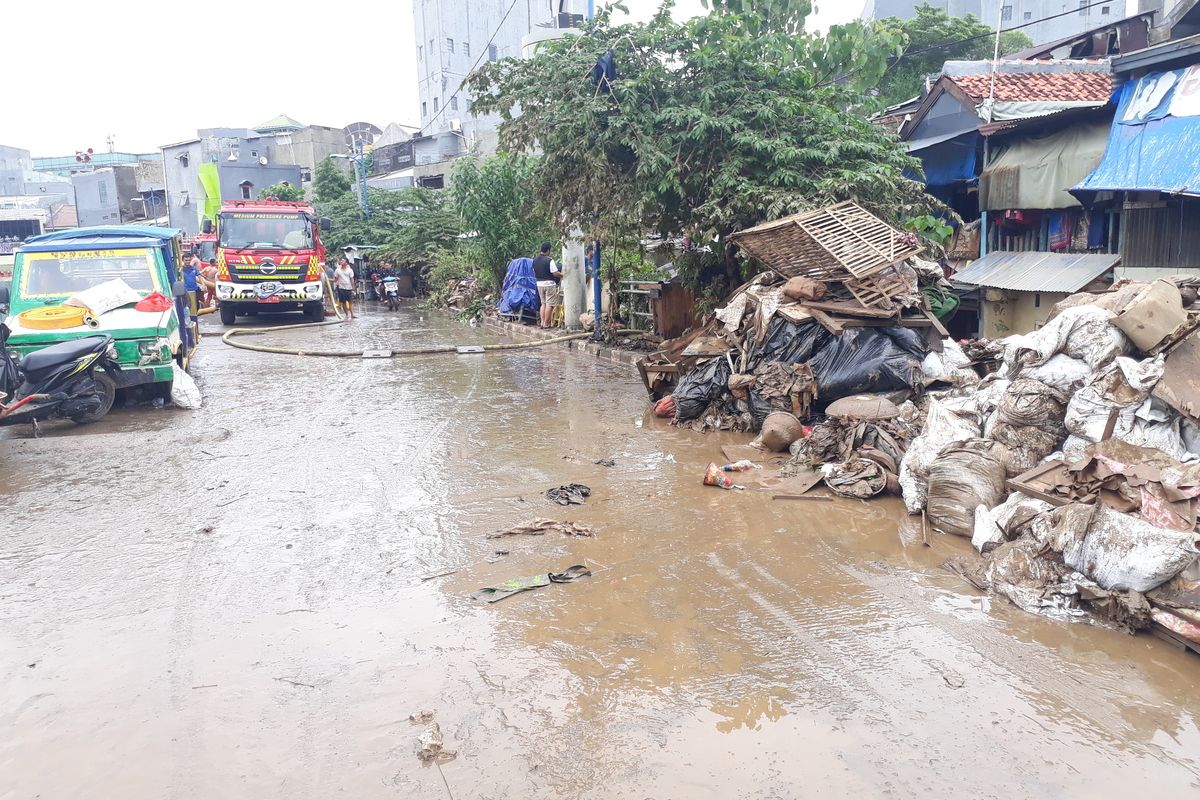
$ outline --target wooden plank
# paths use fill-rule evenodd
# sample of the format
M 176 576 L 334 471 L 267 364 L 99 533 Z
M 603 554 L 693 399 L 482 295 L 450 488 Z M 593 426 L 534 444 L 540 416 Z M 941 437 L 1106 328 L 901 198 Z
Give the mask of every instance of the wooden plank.
M 843 332 L 844 328 L 840 321 L 835 319 L 819 309 L 809 309 L 814 320 L 831 333 L 840 336 Z
M 823 301 L 804 301 L 799 304 L 807 310 L 818 310 L 838 315 L 863 317 L 895 320 L 898 316 L 898 312 L 894 310 L 886 310 L 867 307 L 847 302 Z
M 923 314 L 942 338 L 950 338 L 950 334 L 949 332 L 932 312 L 924 308 L 920 308 Z
M 1152 391 L 1153 395 L 1167 404 L 1180 413 L 1193 419 L 1200 419 L 1200 335 L 1194 335 L 1177 346 L 1167 357 L 1164 375 Z

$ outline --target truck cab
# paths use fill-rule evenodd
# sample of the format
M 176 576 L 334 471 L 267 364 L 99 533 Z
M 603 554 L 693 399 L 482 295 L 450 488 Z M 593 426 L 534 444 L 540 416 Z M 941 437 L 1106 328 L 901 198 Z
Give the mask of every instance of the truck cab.
M 113 336 L 121 369 L 117 388 L 156 384 L 166 393 L 174 377 L 173 365 L 186 366 L 199 338 L 189 314 L 182 279 L 182 238 L 178 230 L 144 226 L 109 226 L 68 230 L 29 238 L 19 247 L 15 255 L 6 322 L 11 331 L 9 347 L 21 356 L 54 344 L 103 333 Z M 167 299 L 158 303 L 159 310 L 143 310 L 130 304 L 116 308 L 83 323 L 64 327 L 35 324 L 32 314 L 23 320 L 24 313 L 61 305 L 75 293 L 119 278 L 143 298 L 157 292 Z
M 328 220 L 320 218 L 309 203 L 270 200 L 223 202 L 215 227 L 217 276 L 216 290 L 221 320 L 227 326 L 236 324 L 237 315 L 294 311 L 301 311 L 312 321 L 324 320 L 323 288 L 325 251 L 320 234 L 328 228 Z

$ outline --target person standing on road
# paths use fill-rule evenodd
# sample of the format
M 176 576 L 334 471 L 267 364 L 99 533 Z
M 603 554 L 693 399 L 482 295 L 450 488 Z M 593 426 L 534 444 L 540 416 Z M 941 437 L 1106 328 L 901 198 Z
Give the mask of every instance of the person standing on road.
M 216 280 L 217 268 L 214 262 L 202 262 L 203 265 L 199 274 L 199 283 L 201 292 L 200 301 L 200 305 L 202 309 L 210 308 L 216 305 Z
M 541 244 L 540 253 L 533 261 L 533 268 L 537 284 L 540 303 L 539 322 L 539 328 L 547 328 L 552 327 L 554 310 L 560 303 L 559 281 L 561 280 L 561 272 L 549 255 L 552 245 L 548 241 Z
M 203 263 L 194 251 L 190 259 L 183 269 L 184 287 L 187 294 L 191 316 L 196 316 L 198 308 L 199 280 Z
M 355 285 L 355 274 L 346 258 L 340 258 L 337 267 L 334 271 L 333 277 L 337 303 L 347 314 L 348 319 L 354 319 L 353 304 Z

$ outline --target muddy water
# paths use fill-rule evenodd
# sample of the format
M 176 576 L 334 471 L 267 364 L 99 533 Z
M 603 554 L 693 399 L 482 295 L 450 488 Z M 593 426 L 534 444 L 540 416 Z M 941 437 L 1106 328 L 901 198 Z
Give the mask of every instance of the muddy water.
M 789 502 L 701 487 L 700 476 L 723 440 L 675 430 L 646 418 L 641 384 L 626 370 L 562 349 L 386 361 L 306 359 L 235 351 L 208 338 L 194 370 L 207 397 L 203 411 L 119 410 L 101 424 L 31 441 L 22 430 L 0 434 L 0 497 L 6 510 L 0 549 L 0 798 L 608 798 L 978 797 L 1195 796 L 1200 789 L 1200 661 L 1151 638 L 1047 621 L 986 600 L 938 565 L 965 543 L 939 539 L 928 549 L 898 503 Z M 350 326 L 274 337 L 277 343 L 347 347 L 484 342 L 483 332 L 408 310 L 367 316 Z M 482 606 L 468 595 L 479 587 L 575 564 L 589 564 L 595 576 Z M 432 768 L 417 761 L 411 712 L 434 710 L 457 760 Z M 540 515 L 594 525 L 596 538 L 533 537 L 488 539 L 485 534 Z M 541 499 L 543 489 L 573 480 L 593 487 L 588 505 L 564 510 Z

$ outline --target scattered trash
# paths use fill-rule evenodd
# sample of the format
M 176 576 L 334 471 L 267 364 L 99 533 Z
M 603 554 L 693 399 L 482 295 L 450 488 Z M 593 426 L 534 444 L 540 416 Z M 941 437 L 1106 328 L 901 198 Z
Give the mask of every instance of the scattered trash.
M 584 565 L 575 565 L 560 573 L 543 573 L 509 580 L 496 587 L 486 587 L 474 592 L 471 596 L 475 599 L 484 600 L 490 604 L 503 600 L 516 594 L 548 586 L 552 583 L 571 583 L 582 578 L 591 576 L 591 572 Z
M 776 452 L 783 452 L 788 450 L 792 443 L 803 437 L 805 428 L 796 416 L 787 412 L 773 412 L 765 417 L 758 440 L 766 449 Z
M 842 463 L 827 464 L 823 467 L 824 483 L 834 492 L 845 497 L 865 499 L 881 494 L 888 489 L 888 479 L 884 469 L 878 462 L 863 458 L 857 457 Z
M 573 483 L 547 490 L 544 495 L 553 502 L 563 506 L 572 505 L 582 505 L 591 493 L 590 487 L 582 484 Z
M 421 724 L 427 724 L 433 721 L 434 717 L 434 712 L 426 710 L 420 711 L 409 715 L 409 720 L 414 723 Z
M 432 722 L 418 737 L 418 745 L 417 756 L 422 761 L 428 763 L 442 762 L 452 760 L 456 757 L 456 751 L 451 751 L 444 749 L 444 741 L 440 726 L 437 722 Z
M 616 461 L 611 458 L 602 458 L 593 462 L 597 465 L 606 467 L 611 468 L 616 466 Z
M 655 404 L 654 411 L 655 416 L 661 418 L 674 418 L 677 412 L 675 399 L 673 395 L 667 395 L 661 399 Z
M 721 467 L 722 471 L 727 472 L 744 472 L 762 468 L 762 466 L 748 459 L 744 459 L 731 463 L 727 463 Z
M 579 537 L 594 537 L 595 530 L 587 526 L 575 523 L 541 518 L 535 518 L 506 530 L 488 534 L 487 538 L 492 539 L 518 535 L 542 535 L 549 531 L 556 531 L 568 536 Z
M 715 462 L 708 465 L 703 481 L 703 485 L 716 487 L 728 490 L 735 489 L 744 490 L 745 487 L 737 485 L 733 482 L 733 479 L 724 473 L 722 469 Z

